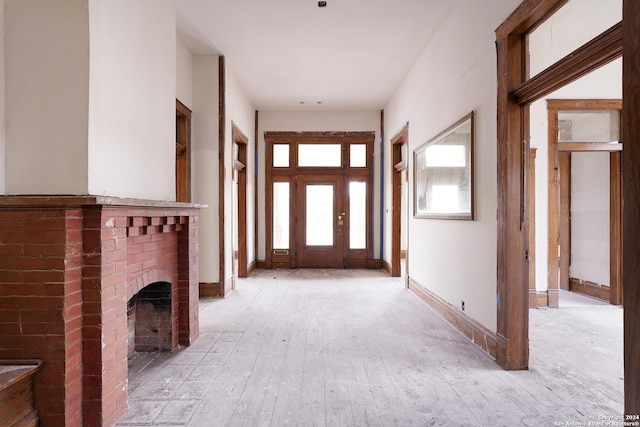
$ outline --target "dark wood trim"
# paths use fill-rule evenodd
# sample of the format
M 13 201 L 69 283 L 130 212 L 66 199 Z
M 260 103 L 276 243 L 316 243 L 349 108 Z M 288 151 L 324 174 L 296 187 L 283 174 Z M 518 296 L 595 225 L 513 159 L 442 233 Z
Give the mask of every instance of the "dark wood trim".
M 403 147 L 408 147 L 408 141 L 409 123 L 407 122 L 395 135 L 390 141 L 392 188 L 392 203 L 391 208 L 392 212 L 391 225 L 391 271 L 390 273 L 392 277 L 400 277 L 402 272 L 401 269 L 401 257 L 400 253 L 401 249 L 402 211 L 402 174 L 407 163 L 407 159 L 402 159 L 402 153 Z
M 255 265 L 256 265 L 256 269 L 269 269 L 272 267 L 268 266 L 265 260 L 256 260 Z
M 525 120 L 529 106 L 517 105 L 509 92 L 525 80 L 525 41 L 522 35 L 557 6 L 557 2 L 545 1 L 525 1 L 498 30 L 497 45 L 498 68 L 497 125 L 498 240 L 497 245 L 497 334 L 496 360 L 505 370 L 528 369 L 528 327 L 529 323 L 528 270 L 525 251 L 528 247 L 528 234 L 525 213 L 526 198 L 525 183 L 527 175 L 524 165 L 528 149 L 527 130 L 528 124 Z M 506 34 L 504 29 L 511 29 Z
M 216 298 L 223 297 L 224 293 L 222 287 L 219 283 L 199 283 L 199 298 Z
M 520 36 L 533 31 L 539 25 L 546 20 L 565 4 L 569 1 L 567 0 L 526 0 L 521 3 L 511 15 L 497 28 L 496 33 L 498 39 L 504 39 L 510 36 Z
M 611 243 L 610 252 L 612 296 L 616 296 L 617 305 L 623 302 L 617 296 L 621 291 L 622 286 L 621 281 L 622 250 L 620 242 L 621 230 L 621 216 L 622 202 L 619 159 L 616 167 L 614 158 L 620 159 L 622 144 L 557 144 L 557 127 L 558 112 L 562 110 L 622 110 L 622 101 L 618 99 L 554 99 L 547 100 L 548 116 L 548 168 L 549 172 L 548 231 L 548 289 L 556 294 L 558 289 L 570 290 L 569 269 L 571 257 L 570 214 L 571 200 L 570 181 L 571 165 L 570 148 L 578 148 L 574 151 L 589 151 L 610 152 L 611 160 L 610 183 L 611 187 L 610 208 L 611 212 L 610 229 Z M 583 145 L 598 146 L 602 149 L 583 150 Z M 550 307 L 557 307 L 557 298 L 550 298 Z
M 367 268 L 370 269 L 383 269 L 383 263 L 381 259 L 369 259 L 368 261 Z
M 373 259 L 373 173 L 375 132 L 366 131 L 350 132 L 310 132 L 270 131 L 264 133 L 265 147 L 265 263 L 265 268 L 297 268 L 297 260 L 299 253 L 298 237 L 302 232 L 301 225 L 296 222 L 295 200 L 298 193 L 298 180 L 310 177 L 329 177 L 343 176 L 343 185 L 339 190 L 345 195 L 350 181 L 367 182 L 367 224 L 366 249 L 352 250 L 348 248 L 348 239 L 343 237 L 344 267 L 369 265 L 368 260 Z M 272 230 L 273 222 L 273 208 L 272 203 L 274 182 L 290 182 L 290 217 L 291 223 L 289 251 L 286 255 L 274 255 Z M 339 167 L 297 167 L 297 146 L 302 143 L 341 143 L 343 148 L 343 164 Z M 367 168 L 348 168 L 349 155 L 348 146 L 352 143 L 367 145 Z M 273 144 L 289 144 L 289 167 L 273 167 Z M 349 215 L 344 223 L 348 227 Z
M 381 264 L 382 262 L 381 268 L 383 268 L 390 276 L 391 274 L 392 269 L 391 268 L 391 264 L 385 260 L 381 260 Z
M 255 260 L 250 263 L 249 262 L 248 269 L 248 275 L 250 275 L 254 272 L 255 272 L 258 267 L 258 263 Z
M 299 143 L 323 143 L 336 141 L 351 143 L 362 143 L 362 139 L 368 139 L 375 135 L 375 132 L 367 131 L 311 131 L 307 132 L 283 131 L 269 131 L 265 133 L 265 139 L 272 143 L 289 143 L 292 141 Z
M 622 157 L 621 152 L 610 153 L 610 258 L 610 298 L 609 302 L 614 305 L 621 305 L 623 301 L 622 276 L 622 238 L 623 234 L 622 227 L 622 173 L 621 169 Z
M 587 143 L 582 143 L 578 142 L 576 143 L 563 143 L 558 146 L 558 151 L 563 152 L 621 152 L 623 149 L 623 144 L 609 144 Z
M 536 189 L 535 184 L 536 170 L 535 172 L 536 163 L 537 149 L 532 147 L 529 151 L 528 172 L 528 206 L 529 242 L 528 270 L 529 272 L 529 307 L 537 307 L 537 300 L 532 295 L 537 295 L 536 286 L 536 280 L 535 269 L 536 265 L 535 234 L 535 213 L 536 209 L 535 196 Z
M 640 263 L 636 261 L 640 249 L 640 178 L 640 110 L 640 37 L 640 2 L 636 0 L 623 0 L 623 99 L 622 140 L 625 144 L 625 151 L 622 157 L 623 207 L 623 285 L 624 319 L 624 375 L 625 413 L 631 415 L 640 415 L 640 341 L 640 269 Z
M 507 369 L 525 369 L 528 365 L 528 311 L 527 307 L 528 271 L 522 255 L 528 237 L 523 226 L 523 180 L 522 159 L 527 135 L 525 117 L 529 102 L 553 89 L 561 81 L 565 84 L 580 73 L 577 66 L 572 72 L 565 73 L 552 64 L 547 79 L 539 78 L 538 88 L 531 90 L 533 83 L 526 87 L 526 43 L 525 36 L 565 4 L 567 0 L 525 0 L 497 30 L 498 82 L 497 119 L 498 151 L 498 267 L 497 294 L 498 298 L 497 329 L 498 347 L 496 361 Z M 627 284 L 640 282 L 640 268 L 633 257 L 625 255 L 624 269 L 625 285 L 625 316 L 627 312 L 627 298 L 635 311 L 633 315 L 625 317 L 625 362 L 631 365 L 625 365 L 625 399 L 627 413 L 636 414 L 640 412 L 640 360 L 636 357 L 640 350 L 640 339 L 630 339 L 638 335 L 640 322 L 640 291 L 634 286 Z M 624 0 L 623 44 L 624 54 L 623 79 L 625 107 L 622 114 L 631 118 L 640 116 L 640 45 L 637 35 L 640 31 L 640 1 Z M 640 194 L 640 168 L 634 167 L 640 160 L 640 148 L 635 154 L 624 156 L 623 176 L 625 200 L 637 200 Z M 640 210 L 637 205 L 627 208 L 628 202 L 624 207 L 625 227 L 633 226 L 635 235 L 625 234 L 625 254 L 637 254 L 640 250 Z M 602 50 L 582 50 L 596 57 L 586 60 L 591 71 L 615 57 L 617 46 L 609 44 L 610 55 Z M 640 123 L 622 120 L 626 123 L 622 141 L 629 143 L 640 134 Z M 566 74 L 556 80 L 550 73 Z M 572 60 L 564 63 L 574 66 L 580 61 Z M 632 190 L 627 188 L 628 181 L 635 186 Z M 634 294 L 630 297 L 626 295 L 627 289 Z M 517 89 L 520 94 L 517 100 L 514 94 Z M 554 291 L 549 289 L 550 302 Z M 600 42 L 595 42 L 591 46 L 600 46 Z
M 232 144 L 238 144 L 238 159 L 233 159 L 233 168 L 237 171 L 238 181 L 238 207 L 237 205 L 238 213 L 237 223 L 238 231 L 238 248 L 234 248 L 238 253 L 238 277 L 244 278 L 248 276 L 247 235 L 247 174 L 246 170 L 247 158 L 247 150 L 248 138 L 236 125 L 232 123 Z
M 568 281 L 569 283 L 569 290 L 573 292 L 601 300 L 605 302 L 609 303 L 610 299 L 610 287 L 598 284 L 588 281 L 584 281 L 580 279 L 576 278 L 570 277 Z
M 219 105 L 219 140 L 218 187 L 218 205 L 219 225 L 218 229 L 219 267 L 219 282 L 224 284 L 225 278 L 225 244 L 224 240 L 225 232 L 225 151 L 226 129 L 226 100 L 225 96 L 226 86 L 225 73 L 226 69 L 224 56 L 219 56 L 219 63 L 218 99 Z
M 533 77 L 524 82 L 512 91 L 512 95 L 517 104 L 529 104 L 584 76 L 610 62 L 622 56 L 622 23 L 620 22 Z
M 548 231 L 547 283 L 547 289 L 553 291 L 558 292 L 559 288 L 559 255 L 558 250 L 560 242 L 559 205 L 560 180 L 559 177 L 559 164 L 556 140 L 557 138 L 557 115 L 558 109 L 554 107 L 552 100 L 548 100 L 547 105 L 548 127 L 547 139 L 548 153 Z M 552 306 L 554 309 L 558 306 Z
M 257 263 L 257 260 L 259 248 L 258 242 L 259 230 L 258 211 L 259 201 L 259 174 L 260 166 L 259 158 L 260 160 L 259 149 L 259 111 L 256 109 L 254 117 L 254 189 L 253 187 L 254 199 L 253 213 L 254 223 L 254 249 L 253 264 Z M 249 269 L 249 275 L 253 271 L 250 267 Z
M 191 116 L 193 112 L 181 102 L 176 99 L 176 159 L 175 172 L 176 184 L 176 202 L 191 202 Z
M 558 254 L 557 256 L 559 264 L 559 289 L 569 290 L 569 271 L 571 263 L 571 163 L 571 153 L 561 151 L 558 155 L 559 190 L 558 191 L 559 209 L 556 215 L 559 215 L 558 222 L 559 227 Z
M 409 289 L 429 306 L 445 320 L 490 356 L 495 359 L 497 354 L 497 338 L 495 333 L 486 328 L 478 322 L 470 318 L 464 313 L 435 294 L 424 287 L 413 279 L 409 277 Z
M 549 295 L 547 291 L 538 291 L 530 289 L 529 294 L 529 308 L 541 308 L 549 306 Z

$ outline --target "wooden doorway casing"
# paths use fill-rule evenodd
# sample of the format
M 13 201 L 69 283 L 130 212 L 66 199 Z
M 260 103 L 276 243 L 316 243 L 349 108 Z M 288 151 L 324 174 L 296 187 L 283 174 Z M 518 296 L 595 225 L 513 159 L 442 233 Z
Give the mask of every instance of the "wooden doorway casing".
M 621 276 L 622 260 L 622 250 L 621 239 L 622 219 L 621 215 L 622 199 L 620 153 L 623 144 L 607 144 L 579 143 L 565 144 L 561 147 L 557 142 L 558 130 L 558 115 L 559 111 L 586 110 L 622 110 L 622 100 L 551 100 L 547 100 L 548 120 L 548 169 L 549 173 L 548 228 L 548 307 L 559 308 L 559 289 L 574 290 L 570 280 L 571 246 L 571 179 L 571 152 L 596 151 L 610 154 L 610 227 L 610 285 L 609 289 L 589 284 L 579 284 L 582 293 L 605 300 L 617 305 L 622 303 L 622 280 Z
M 535 228 L 536 209 L 535 196 L 536 192 L 535 182 L 536 176 L 535 172 L 537 153 L 537 148 L 530 148 L 529 152 L 528 173 L 528 204 L 529 208 L 528 215 L 528 236 L 529 242 L 534 242 L 529 245 L 528 259 L 529 267 L 528 273 L 529 291 L 529 307 L 533 308 L 547 304 L 547 299 L 544 295 L 544 301 L 540 301 L 541 294 L 537 293 L 535 268 L 536 268 Z
M 300 211 L 296 207 L 298 193 L 297 187 L 302 176 L 315 177 L 342 176 L 343 186 L 339 193 L 347 196 L 350 182 L 366 182 L 366 249 L 349 249 L 348 228 L 350 224 L 349 206 L 345 199 L 342 203 L 344 209 L 340 213 L 345 212 L 344 228 L 343 268 L 379 268 L 379 263 L 373 259 L 373 232 L 372 228 L 373 184 L 373 145 L 375 138 L 375 132 L 287 132 L 268 131 L 264 133 L 265 145 L 265 222 L 266 226 L 265 241 L 266 252 L 264 268 L 297 268 L 297 252 L 301 239 L 298 223 Z M 290 190 L 289 214 L 291 223 L 289 234 L 289 247 L 285 249 L 273 249 L 273 222 L 274 218 L 273 203 L 273 184 L 279 182 L 288 183 Z M 338 167 L 298 167 L 298 144 L 342 144 L 342 164 Z M 350 167 L 350 144 L 365 144 L 366 167 Z M 273 167 L 273 153 L 274 145 L 284 144 L 289 146 L 288 167 Z
M 178 100 L 176 100 L 176 161 L 175 168 L 176 190 L 176 202 L 191 202 L 191 161 L 190 157 L 191 151 L 191 110 Z
M 528 231 L 528 172 L 526 168 L 526 160 L 529 149 L 529 104 L 547 95 L 598 68 L 620 57 L 622 53 L 622 23 L 619 23 L 533 77 L 527 78 L 527 35 L 554 14 L 568 0 L 525 0 L 496 30 L 498 64 L 497 123 L 498 226 L 497 281 L 497 338 L 496 359 L 500 365 L 507 369 L 527 369 L 529 356 L 528 336 L 529 322 L 528 294 L 529 290 L 527 252 L 530 246 Z
M 234 124 L 232 124 L 232 141 L 234 149 L 232 150 L 233 156 L 232 162 L 233 168 L 237 177 L 237 194 L 237 218 L 233 218 L 237 228 L 238 243 L 238 247 L 233 249 L 234 264 L 237 259 L 237 271 L 234 271 L 238 277 L 248 277 L 247 235 L 247 178 L 246 174 L 247 154 L 247 149 L 248 137 Z
M 406 153 L 408 148 L 408 122 L 395 136 L 391 138 L 391 161 L 392 167 L 391 171 L 392 181 L 392 207 L 391 230 L 391 268 L 390 275 L 393 277 L 400 277 L 402 273 L 401 262 L 402 257 L 401 252 L 402 226 L 402 175 L 407 169 L 407 159 L 403 157 L 403 152 Z M 404 259 L 408 266 L 408 248 Z M 408 287 L 408 271 L 406 274 L 407 278 L 406 283 Z

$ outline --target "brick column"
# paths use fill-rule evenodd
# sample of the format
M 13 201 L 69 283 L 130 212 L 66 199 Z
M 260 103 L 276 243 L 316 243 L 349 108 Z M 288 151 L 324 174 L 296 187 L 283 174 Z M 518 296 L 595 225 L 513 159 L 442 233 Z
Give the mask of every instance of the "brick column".
M 127 408 L 127 307 L 127 262 L 126 211 L 106 210 L 100 207 L 85 207 L 83 236 L 84 240 L 83 296 L 84 300 L 84 426 L 111 425 Z
M 189 217 L 189 222 L 183 225 L 182 229 L 178 234 L 178 297 L 179 305 L 178 310 L 179 322 L 179 344 L 185 346 L 190 346 L 199 335 L 199 312 L 198 308 L 199 300 L 199 281 L 198 258 L 199 254 L 198 239 L 198 216 L 191 211 Z
M 30 207 L 21 209 L 0 209 L 0 358 L 21 360 L 26 359 L 39 359 L 43 361 L 41 369 L 35 376 L 35 399 L 42 426 L 68 425 L 73 426 L 82 424 L 82 310 L 81 278 L 82 256 L 82 211 L 78 209 L 53 209 Z

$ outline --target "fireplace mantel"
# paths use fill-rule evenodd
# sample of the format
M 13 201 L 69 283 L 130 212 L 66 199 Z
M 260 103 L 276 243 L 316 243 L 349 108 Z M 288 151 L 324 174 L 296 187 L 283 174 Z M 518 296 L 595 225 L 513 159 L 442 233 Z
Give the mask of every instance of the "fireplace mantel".
M 42 425 L 80 425 L 111 426 L 127 408 L 128 344 L 127 303 L 131 296 L 154 282 L 171 283 L 171 349 L 190 345 L 198 336 L 199 325 L 198 310 L 198 212 L 204 205 L 98 196 L 41 195 L 37 196 L 0 196 L 0 313 L 6 326 L 0 333 L 0 359 L 42 359 L 42 367 L 35 377 L 35 402 Z

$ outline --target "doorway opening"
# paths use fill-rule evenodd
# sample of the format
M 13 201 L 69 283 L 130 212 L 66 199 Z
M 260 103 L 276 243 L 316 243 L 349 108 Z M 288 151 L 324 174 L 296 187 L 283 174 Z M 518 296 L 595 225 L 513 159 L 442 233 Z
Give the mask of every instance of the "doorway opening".
M 581 26 L 592 33 L 587 38 L 573 37 L 578 42 L 556 56 L 545 54 L 545 60 L 533 68 L 531 60 L 532 33 L 543 34 L 544 25 L 567 4 L 567 0 L 551 0 L 542 2 L 535 0 L 525 0 L 496 31 L 498 59 L 498 91 L 497 110 L 498 156 L 497 173 L 498 177 L 497 332 L 496 360 L 506 369 L 527 369 L 529 361 L 528 335 L 529 323 L 529 311 L 528 252 L 530 244 L 528 232 L 528 174 L 526 161 L 529 150 L 529 125 L 530 104 L 620 57 L 623 45 L 622 22 L 604 24 L 604 28 L 597 26 Z M 572 29 L 576 26 L 566 26 Z
M 549 140 L 549 307 L 559 307 L 559 289 L 575 292 L 618 305 L 622 303 L 622 282 L 621 278 L 622 262 L 622 203 L 621 158 L 622 145 L 620 134 L 622 100 L 548 100 Z
M 267 227 L 265 268 L 374 268 L 372 221 L 373 152 L 374 132 L 265 132 L 266 154 L 266 221 Z
M 391 246 L 391 258 L 390 275 L 393 277 L 404 277 L 408 288 L 408 250 L 407 246 L 408 206 L 407 158 L 408 136 L 408 122 L 391 140 L 392 172 L 392 206 L 391 235 L 392 239 Z
M 247 147 L 248 139 L 235 124 L 232 124 L 232 165 L 233 169 L 232 176 L 232 267 L 233 284 L 231 288 L 235 289 L 235 282 L 238 277 L 248 277 L 247 236 L 247 174 L 246 170 L 247 158 Z

